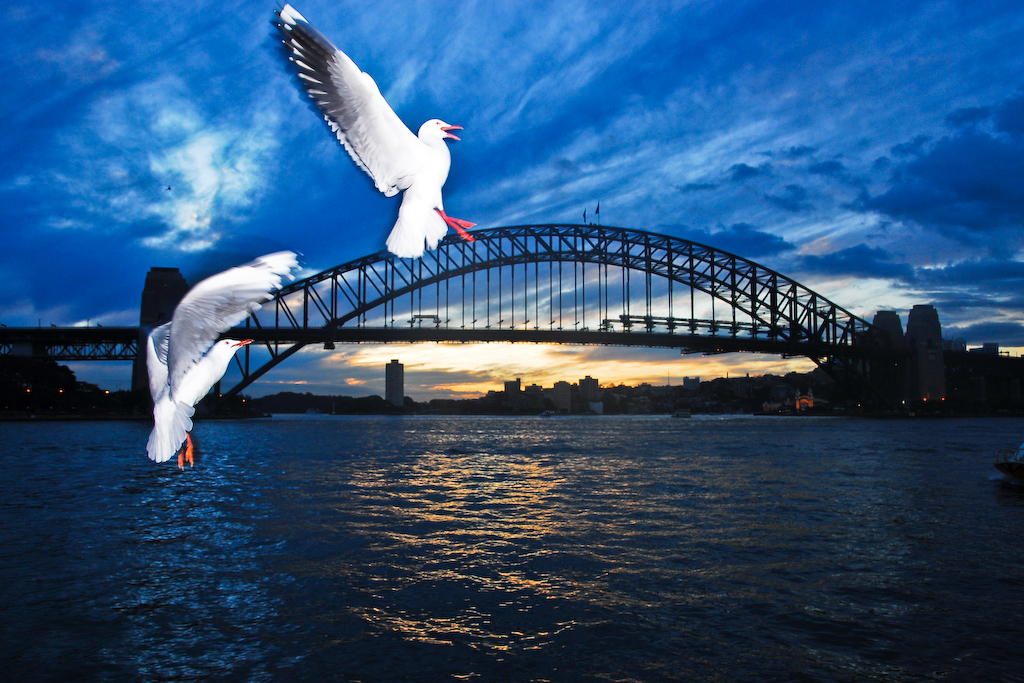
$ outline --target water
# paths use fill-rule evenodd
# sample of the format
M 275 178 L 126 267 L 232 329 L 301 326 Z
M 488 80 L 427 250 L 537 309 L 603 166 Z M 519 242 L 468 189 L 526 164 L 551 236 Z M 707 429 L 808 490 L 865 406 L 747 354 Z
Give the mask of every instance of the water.
M 1024 441 L 1024 420 L 875 421 L 819 418 L 406 418 L 326 417 L 199 423 L 195 431 L 201 455 L 195 471 L 155 465 L 143 456 L 149 426 L 143 423 L 0 423 L 5 448 L 0 456 L 0 667 L 8 680 L 421 681 L 917 681 L 1024 680 L 1019 662 L 1024 626 L 1024 487 L 1001 479 L 991 463 L 996 450 Z

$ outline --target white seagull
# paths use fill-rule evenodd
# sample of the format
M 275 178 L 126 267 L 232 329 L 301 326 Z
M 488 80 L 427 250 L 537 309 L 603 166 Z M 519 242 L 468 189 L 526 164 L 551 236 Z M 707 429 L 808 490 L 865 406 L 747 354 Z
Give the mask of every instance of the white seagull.
M 275 24 L 283 37 L 283 43 L 301 84 L 354 162 L 372 178 L 377 189 L 389 198 L 404 190 L 397 220 L 386 242 L 387 249 L 399 257 L 421 257 L 425 247 L 434 249 L 447 232 L 446 222 L 468 241 L 475 240 L 466 230 L 476 224 L 447 216 L 443 207 L 441 190 L 448 176 L 451 159 L 445 139 L 460 140 L 451 131 L 463 128 L 437 119 L 426 121 L 415 136 L 385 101 L 374 80 L 287 3 L 277 14 Z
M 220 335 L 241 322 L 269 298 L 272 290 L 280 288 L 283 277 L 291 280 L 298 265 L 294 252 L 284 251 L 261 257 L 247 264 L 229 269 L 201 281 L 187 293 L 175 309 L 171 321 L 153 329 L 148 336 L 147 361 L 151 394 L 154 404 L 154 426 L 147 444 L 148 457 L 161 464 L 177 453 L 179 467 L 183 468 L 185 461 L 193 465 L 193 448 L 190 436 L 194 406 L 224 374 L 237 349 L 248 344 L 253 340 L 217 339 Z

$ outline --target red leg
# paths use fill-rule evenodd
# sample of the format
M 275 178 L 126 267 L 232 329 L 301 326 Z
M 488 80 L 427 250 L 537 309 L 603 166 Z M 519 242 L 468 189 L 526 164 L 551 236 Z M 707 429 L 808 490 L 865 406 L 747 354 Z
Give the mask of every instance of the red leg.
M 475 238 L 467 232 L 467 229 L 474 227 L 477 224 L 464 220 L 450 217 L 441 209 L 435 209 L 446 223 L 456 231 L 461 237 L 470 242 L 474 242 Z

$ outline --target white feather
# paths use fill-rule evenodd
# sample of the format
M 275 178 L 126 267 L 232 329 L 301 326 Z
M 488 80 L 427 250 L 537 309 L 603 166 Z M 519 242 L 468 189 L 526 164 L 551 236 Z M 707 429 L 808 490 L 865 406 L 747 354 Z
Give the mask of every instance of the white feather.
M 303 88 L 321 112 L 332 131 L 355 163 L 370 176 L 378 190 L 389 198 L 404 190 L 399 217 L 387 241 L 388 249 L 400 257 L 421 257 L 425 245 L 433 249 L 448 230 L 437 211 L 444 210 L 441 191 L 449 172 L 451 157 L 444 139 L 456 137 L 447 132 L 453 127 L 438 119 L 426 121 L 415 136 L 387 103 L 374 80 L 288 4 L 279 12 L 277 25 Z
M 165 462 L 178 452 L 192 426 L 193 407 L 224 374 L 239 344 L 233 340 L 218 340 L 219 336 L 241 322 L 271 296 L 272 291 L 280 287 L 284 278 L 291 279 L 299 265 L 293 252 L 278 252 L 257 259 L 250 263 L 221 272 L 202 281 L 189 291 L 175 309 L 171 322 L 161 325 L 150 332 L 147 345 L 147 363 L 154 408 L 154 426 L 147 445 L 148 456 L 157 462 Z

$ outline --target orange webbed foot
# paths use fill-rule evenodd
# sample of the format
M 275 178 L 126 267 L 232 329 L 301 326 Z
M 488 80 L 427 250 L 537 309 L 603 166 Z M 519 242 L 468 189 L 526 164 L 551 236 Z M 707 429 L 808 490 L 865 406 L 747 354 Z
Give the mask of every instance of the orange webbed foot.
M 184 464 L 187 462 L 190 467 L 194 467 L 193 443 L 190 437 L 190 435 L 186 434 L 186 441 L 184 445 L 178 453 L 178 465 L 179 469 L 184 470 Z

